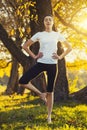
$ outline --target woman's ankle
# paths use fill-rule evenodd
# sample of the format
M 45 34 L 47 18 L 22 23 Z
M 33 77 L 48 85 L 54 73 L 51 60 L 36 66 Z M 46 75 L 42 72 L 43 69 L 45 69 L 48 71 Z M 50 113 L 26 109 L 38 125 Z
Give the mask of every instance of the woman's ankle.
M 41 92 L 40 97 L 45 103 L 47 103 L 46 94 L 47 93 L 42 93 Z
M 47 121 L 49 123 L 53 122 L 51 120 L 51 116 L 48 116 Z

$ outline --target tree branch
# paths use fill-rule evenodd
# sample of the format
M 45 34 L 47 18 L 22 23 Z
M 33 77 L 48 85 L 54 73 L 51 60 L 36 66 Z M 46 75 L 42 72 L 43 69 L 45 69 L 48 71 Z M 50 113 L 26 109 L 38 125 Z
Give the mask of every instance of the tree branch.
M 1 66 L 0 64 L 0 69 L 4 69 L 4 68 L 8 67 L 8 66 L 12 61 L 13 60 L 9 61 L 5 66 Z
M 14 57 L 16 58 L 19 63 L 23 66 L 25 66 L 29 61 L 29 57 L 26 56 L 21 50 L 14 42 L 8 35 L 8 34 L 1 24 L 0 25 L 0 38 L 3 43 L 5 46 L 13 56 Z
M 75 31 L 79 34 L 83 35 L 87 37 L 87 33 L 82 32 L 79 30 L 73 25 L 69 23 L 65 22 L 64 18 L 63 20 L 62 18 L 59 14 L 59 12 L 58 14 L 55 10 L 54 13 L 57 18 L 58 17 L 62 24 L 68 27 L 69 27 Z

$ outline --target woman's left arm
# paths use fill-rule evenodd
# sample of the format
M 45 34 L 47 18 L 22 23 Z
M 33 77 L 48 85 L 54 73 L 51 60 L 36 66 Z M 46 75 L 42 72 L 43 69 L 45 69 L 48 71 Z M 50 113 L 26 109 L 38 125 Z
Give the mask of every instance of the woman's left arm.
M 66 41 L 63 42 L 65 46 L 67 49 L 60 55 L 58 59 L 61 59 L 65 57 L 72 49 L 71 45 L 69 45 L 71 44 Z
M 66 41 L 63 42 L 66 48 L 68 48 L 59 56 L 56 52 L 55 54 L 54 52 L 52 57 L 55 59 L 61 60 L 62 59 L 72 50 L 72 48 L 70 44 L 71 43 L 69 43 Z

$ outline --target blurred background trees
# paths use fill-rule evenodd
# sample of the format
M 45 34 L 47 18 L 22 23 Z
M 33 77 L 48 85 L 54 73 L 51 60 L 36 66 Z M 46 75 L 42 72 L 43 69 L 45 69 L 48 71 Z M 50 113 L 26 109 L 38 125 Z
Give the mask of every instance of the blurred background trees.
M 35 61 L 31 58 L 22 50 L 21 49 L 21 45 L 35 33 L 39 31 L 43 30 L 43 17 L 47 14 L 53 14 L 54 17 L 55 27 L 59 32 L 62 32 L 67 39 L 72 45 L 73 49 L 71 53 L 67 56 L 66 57 L 66 62 L 64 58 L 60 63 L 58 63 L 59 68 L 60 68 L 55 90 L 55 100 L 57 101 L 63 99 L 67 99 L 69 95 L 69 91 L 74 92 L 83 88 L 87 85 L 87 79 L 86 81 L 87 73 L 87 1 L 85 0 L 78 0 L 80 1 L 74 0 L 69 1 L 67 0 L 43 0 L 45 1 L 37 0 L 4 0 L 6 1 L 2 0 L 0 2 L 0 40 L 1 38 L 0 45 L 0 75 L 1 79 L 0 83 L 4 85 L 4 79 L 6 79 L 5 84 L 7 86 L 6 91 L 7 94 L 11 94 L 18 91 L 18 80 L 22 73 L 27 70 L 27 68 L 31 67 L 37 61 Z M 39 77 L 32 82 L 39 87 L 42 86 L 41 91 L 45 91 L 45 81 L 41 79 L 44 78 L 44 74 Z M 38 52 L 39 45 L 38 43 L 31 47 L 31 48 L 34 53 Z M 60 45 L 58 54 L 59 53 L 63 52 L 61 45 Z M 24 90 L 21 90 L 22 94 Z M 8 79 L 6 78 L 9 77 Z

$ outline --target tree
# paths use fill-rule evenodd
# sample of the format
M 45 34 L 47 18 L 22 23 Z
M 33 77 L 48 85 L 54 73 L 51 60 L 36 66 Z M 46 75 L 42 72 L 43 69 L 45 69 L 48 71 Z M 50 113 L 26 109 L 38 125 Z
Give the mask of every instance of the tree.
M 45 0 L 41 2 L 40 0 L 35 0 L 32 2 L 35 2 L 35 6 L 30 6 L 30 24 L 31 32 L 31 36 L 36 33 L 36 32 L 41 31 L 44 29 L 43 22 L 44 15 L 45 16 L 48 14 L 52 14 L 51 1 L 49 0 Z M 37 88 L 44 92 L 45 90 L 46 92 L 46 86 L 45 77 L 44 73 L 42 74 L 36 78 L 37 79 L 33 81 L 33 83 L 36 87 L 37 85 Z M 39 47 L 39 43 L 35 43 L 37 44 L 34 44 L 31 48 L 34 53 L 37 54 Z M 35 63 L 33 59 L 32 60 L 31 66 L 32 65 Z M 38 17 L 38 19 L 36 22 L 36 17 Z M 32 20 L 32 16 L 33 14 L 33 18 Z
M 58 74 L 56 83 L 55 92 L 55 99 L 54 97 L 55 102 L 57 102 L 63 100 L 67 100 L 69 98 L 69 94 L 68 81 L 66 73 L 66 62 L 64 58 L 63 59 L 58 61 Z M 58 55 L 61 55 L 62 52 L 63 54 L 64 50 L 60 42 L 58 44 L 58 53 L 57 51 Z
M 70 23 L 72 22 L 73 23 L 72 21 L 77 14 L 78 11 L 76 11 L 77 7 L 79 7 L 80 5 L 79 11 L 81 7 L 81 3 L 79 3 L 83 0 L 80 0 L 80 2 L 75 1 L 70 1 L 72 2 L 65 0 L 67 1 L 61 1 L 61 0 L 57 2 L 54 7 L 53 10 L 55 13 L 56 17 L 56 21 L 59 22 L 63 22 L 61 23 L 65 25 L 63 26 L 61 25 L 62 30 L 66 29 L 66 27 L 64 26 L 71 27 L 74 31 L 78 32 L 78 28 L 73 28 Z M 43 23 L 42 25 L 43 17 L 47 14 L 52 14 L 52 12 L 51 1 L 49 0 L 39 1 L 41 0 L 33 0 L 30 5 L 32 6 L 29 6 L 30 10 L 29 19 L 30 17 L 30 24 L 29 22 L 31 29 L 31 36 L 39 30 L 43 30 Z M 19 46 L 14 44 L 14 42 L 10 37 L 9 39 L 8 35 L 2 26 L 1 24 L 0 26 L 0 38 L 4 44 L 8 49 L 13 56 L 17 59 L 19 63 L 21 63 L 24 68 L 31 67 L 31 65 L 35 63 L 35 61 L 29 57 L 25 56 L 22 52 Z M 65 58 L 58 63 L 58 66 L 60 66 L 58 78 L 57 79 L 55 95 L 55 100 L 57 101 L 63 99 L 67 99 L 69 93 L 68 88 L 67 76 L 66 75 Z M 36 54 L 39 46 L 35 45 L 31 48 Z M 18 15 L 18 16 L 22 17 L 21 16 L 20 10 L 23 9 L 23 5 L 21 8 L 20 6 L 17 11 Z M 60 45 L 59 48 L 59 54 L 63 51 Z M 69 34 L 73 34 L 72 36 L 75 38 L 76 36 L 69 30 L 70 31 Z M 72 15 L 69 16 L 69 8 L 70 10 Z M 79 34 L 83 35 L 85 34 L 79 31 Z M 33 7 L 32 2 L 34 2 L 34 6 Z M 75 4 L 76 2 L 76 6 L 71 6 Z M 14 5 L 13 2 L 10 4 Z M 67 25 L 66 22 L 66 21 L 68 21 Z M 82 42 L 79 39 L 80 43 Z M 37 81 L 39 81 L 38 79 L 36 82 L 37 85 Z M 64 18 L 61 17 L 64 16 Z M 14 48 L 14 50 L 11 49 Z M 75 11 L 72 10 L 74 9 Z M 22 3 L 23 4 L 23 0 Z M 42 14 L 44 15 L 41 15 Z M 61 15 L 58 15 L 59 14 Z M 67 29 L 68 31 L 68 28 Z M 58 95 L 60 96 L 57 96 Z
M 49 0 L 49 1 L 48 0 L 45 0 L 43 1 L 43 6 L 41 6 L 42 3 L 39 0 L 38 1 L 36 1 L 36 10 L 37 10 L 37 14 L 38 14 L 38 22 L 39 24 L 38 25 L 39 25 L 39 30 L 42 30 L 43 29 L 43 17 L 49 14 L 52 14 L 51 1 Z M 31 30 L 32 30 L 32 34 L 34 34 L 35 33 L 35 28 L 32 28 L 32 25 L 34 26 L 35 25 L 35 21 L 34 20 L 31 20 L 31 23 L 30 24 L 31 24 Z M 34 50 L 35 53 L 38 50 L 36 49 L 37 47 L 32 47 L 32 50 Z M 5 45 L 8 45 L 5 43 L 8 40 L 4 41 L 1 39 L 4 42 Z M 32 12 L 33 12 L 33 7 L 31 8 L 31 12 L 33 14 Z M 8 49 L 10 49 L 10 52 L 11 52 L 11 48 L 8 47 Z M 46 10 L 46 8 L 45 5 L 48 5 Z M 38 31 L 38 29 L 36 29 L 36 31 Z M 13 42 L 10 38 L 11 42 Z M 43 76 L 41 77 L 41 81 Z M 48 10 L 48 7 L 49 7 L 49 10 Z M 41 12 L 41 10 L 43 11 Z M 7 33 L 5 32 L 5 33 Z M 35 48 L 33 49 L 33 48 Z M 13 55 L 13 56 L 15 56 Z M 37 84 L 37 82 L 36 83 Z M 42 14 L 43 14 L 43 15 Z M 7 46 L 6 46 L 7 47 Z M 16 47 L 16 46 L 15 46 Z M 15 51 L 16 52 L 16 51 Z M 12 54 L 12 53 L 11 53 Z M 17 58 L 18 59 L 18 58 Z M 24 60 L 25 61 L 25 60 Z M 63 64 L 62 64 L 63 65 Z M 41 83 L 40 84 L 41 84 Z M 56 100 L 57 100 L 57 99 Z
M 13 56 L 14 57 L 16 58 L 19 63 L 23 66 L 28 66 L 28 64 L 27 64 L 29 61 L 29 57 L 24 54 L 23 53 L 21 50 L 14 42 L 8 35 L 8 34 L 1 24 L 0 25 L 0 38 L 3 43 L 5 46 Z M 14 48 L 14 49 L 13 50 L 13 48 Z
M 15 40 L 14 44 L 18 44 L 16 45 L 19 46 L 20 49 L 22 47 L 20 46 L 22 42 L 24 35 L 22 29 L 23 31 L 23 27 L 25 23 L 23 22 L 24 18 L 23 16 L 22 18 L 22 15 L 25 16 L 24 13 L 26 12 L 22 11 L 22 14 L 21 11 L 23 8 L 26 9 L 25 11 L 28 10 L 25 8 L 28 8 L 27 5 L 30 6 L 28 5 L 29 1 L 27 4 L 27 1 L 21 3 L 23 4 L 25 5 L 23 6 L 24 5 L 20 5 L 20 2 L 15 1 L 17 0 L 12 1 L 8 0 L 10 1 L 6 1 L 2 2 L 2 14 L 1 14 L 3 17 L 1 21 L 1 22 L 5 22 L 3 20 L 5 16 L 6 21 L 4 25 L 5 29 L 6 27 L 8 31 L 8 35 L 13 38 L 15 39 Z M 12 58 L 15 59 L 11 61 L 13 62 L 12 64 L 11 73 L 7 87 L 6 92 L 7 93 L 12 94 L 10 93 L 16 92 L 13 90 L 17 90 L 18 82 L 18 65 L 17 65 L 18 63 L 16 59 L 17 58 Z M 8 27 L 8 24 L 11 23 L 10 25 L 12 26 Z M 24 72 L 26 69 L 27 68 L 24 68 Z M 25 13 L 27 14 L 27 16 L 29 12 Z M 25 31 L 26 31 L 26 27 L 25 27 Z M 17 63 L 15 66 L 15 62 Z M 9 17 L 6 17 L 7 16 Z
M 7 85 L 6 92 L 4 93 L 9 94 L 13 94 L 13 93 L 18 91 L 18 76 L 19 78 L 18 73 L 18 63 L 16 59 L 15 58 L 11 58 L 13 59 L 11 71 L 9 81 Z
M 76 101 L 84 103 L 87 103 L 87 86 L 84 87 L 84 88 L 78 91 L 71 94 L 70 93 L 70 98 L 75 100 Z

